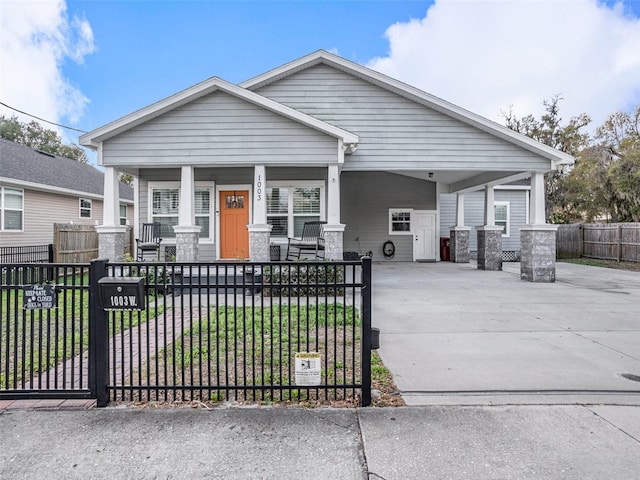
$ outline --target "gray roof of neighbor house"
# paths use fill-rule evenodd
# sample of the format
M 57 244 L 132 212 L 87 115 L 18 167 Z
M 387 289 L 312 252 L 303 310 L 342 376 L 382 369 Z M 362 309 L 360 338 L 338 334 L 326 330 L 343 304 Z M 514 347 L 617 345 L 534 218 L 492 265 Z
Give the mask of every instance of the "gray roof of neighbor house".
M 0 180 L 12 180 L 20 183 L 41 185 L 50 190 L 64 189 L 69 193 L 88 194 L 92 196 L 104 196 L 104 173 L 90 164 L 86 164 L 64 157 L 52 155 L 5 139 L 0 138 Z M 122 200 L 134 201 L 133 187 L 120 183 L 119 193 Z

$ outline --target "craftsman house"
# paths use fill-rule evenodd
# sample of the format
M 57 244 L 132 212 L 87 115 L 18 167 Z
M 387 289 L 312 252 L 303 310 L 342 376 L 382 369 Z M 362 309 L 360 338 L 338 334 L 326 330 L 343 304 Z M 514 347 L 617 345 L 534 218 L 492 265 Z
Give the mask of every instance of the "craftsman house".
M 573 161 L 571 157 L 413 87 L 328 52 L 318 51 L 237 85 L 214 77 L 83 135 L 80 143 L 97 151 L 99 164 L 105 167 L 105 213 L 103 225 L 98 228 L 104 242 L 103 256 L 120 258 L 116 180 L 119 171 L 135 176 L 136 228 L 143 223 L 161 223 L 164 245 L 176 244 L 178 261 L 248 258 L 257 261 L 270 261 L 271 245 L 286 245 L 288 237 L 299 236 L 306 222 L 322 220 L 326 259 L 343 259 L 343 252 L 372 252 L 375 259 L 395 261 L 434 261 L 439 259 L 439 193 L 456 193 L 456 221 L 452 226 L 452 256 L 457 261 L 468 261 L 469 228 L 464 225 L 464 193 L 483 191 L 485 224 L 477 229 L 480 243 L 478 258 L 479 268 L 496 268 L 491 259 L 500 254 L 501 227 L 494 226 L 494 186 L 532 177 L 529 223 L 533 244 L 556 234 L 544 223 L 544 173 Z
M 66 223 L 94 225 L 103 223 L 103 203 L 104 173 L 92 166 L 68 158 L 57 156 L 0 138 L 0 247 L 40 245 L 52 243 L 54 232 L 53 223 Z M 127 185 L 119 184 L 116 221 L 118 225 L 126 225 L 133 221 L 133 189 Z

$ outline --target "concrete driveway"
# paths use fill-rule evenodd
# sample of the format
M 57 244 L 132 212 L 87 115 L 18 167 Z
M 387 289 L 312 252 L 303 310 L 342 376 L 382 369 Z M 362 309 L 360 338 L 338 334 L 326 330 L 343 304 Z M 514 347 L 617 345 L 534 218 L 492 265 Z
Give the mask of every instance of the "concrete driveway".
M 520 263 L 504 263 L 502 272 L 478 271 L 476 264 L 432 263 L 391 263 L 375 262 L 373 268 L 373 325 L 381 329 L 381 358 L 390 370 L 408 405 L 459 404 L 623 404 L 640 405 L 640 382 L 627 379 L 625 375 L 640 381 L 640 273 L 561 263 L 557 264 L 557 281 L 553 284 L 531 283 L 519 280 Z

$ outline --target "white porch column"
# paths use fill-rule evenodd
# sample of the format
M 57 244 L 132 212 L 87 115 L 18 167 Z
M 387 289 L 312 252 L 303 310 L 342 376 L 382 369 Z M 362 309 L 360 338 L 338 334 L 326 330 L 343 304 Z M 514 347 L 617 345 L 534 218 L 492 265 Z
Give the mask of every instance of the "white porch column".
M 178 220 L 178 225 L 173 227 L 176 234 L 176 261 L 181 262 L 192 262 L 198 260 L 199 252 L 199 234 L 202 227 L 195 225 L 195 197 L 194 170 L 193 166 L 181 166 L 180 200 Z
M 494 211 L 495 199 L 494 187 L 486 184 L 484 192 L 484 226 L 495 226 L 495 215 Z
M 183 226 L 191 226 L 195 225 L 195 197 L 194 174 L 194 170 L 192 166 L 181 166 L 181 173 L 180 198 L 178 225 Z
M 485 185 L 484 218 L 484 226 L 477 227 L 477 265 L 478 269 L 487 270 L 502 270 L 502 227 L 495 226 L 495 219 L 494 206 L 495 202 L 494 187 L 490 185 Z
M 249 235 L 249 255 L 251 260 L 255 262 L 266 262 L 270 261 L 270 234 L 272 226 L 267 224 L 266 180 L 266 169 L 264 165 L 255 165 L 254 170 L 253 195 L 253 218 L 252 223 L 248 225 Z
M 456 225 L 450 228 L 450 261 L 457 263 L 470 263 L 470 227 L 464 226 L 464 193 L 457 193 L 456 198 Z
M 330 260 L 343 260 L 343 238 L 345 225 L 341 223 L 340 208 L 340 172 L 339 165 L 329 165 L 327 173 L 327 223 L 324 227 L 325 253 L 325 259 Z
M 119 187 L 118 172 L 112 167 L 105 167 L 104 180 L 103 211 L 103 224 L 95 227 L 98 234 L 98 254 L 100 258 L 105 258 L 115 262 L 124 260 L 126 226 L 119 226 Z M 102 159 L 102 149 L 98 148 L 99 165 Z
M 456 222 L 455 226 L 459 227 L 464 226 L 464 193 L 456 193 Z
M 118 174 L 114 167 L 105 167 L 104 178 L 103 224 L 106 226 L 115 226 L 120 224 L 119 219 L 119 183 Z
M 545 184 L 544 173 L 531 172 L 530 208 L 529 223 L 520 229 L 521 259 L 521 279 L 533 282 L 541 282 L 548 283 L 555 282 L 556 270 L 556 245 L 557 225 L 546 224 L 545 197 Z
M 544 173 L 537 172 L 533 172 L 531 176 L 530 205 L 530 214 L 529 223 L 533 225 L 543 225 L 546 223 L 545 200 L 545 184 Z

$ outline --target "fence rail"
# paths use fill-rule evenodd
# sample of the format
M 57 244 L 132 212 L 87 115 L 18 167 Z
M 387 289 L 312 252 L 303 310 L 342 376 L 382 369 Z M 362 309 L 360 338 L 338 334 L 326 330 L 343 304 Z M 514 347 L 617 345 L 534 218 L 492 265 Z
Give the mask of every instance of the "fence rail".
M 54 252 L 52 243 L 45 245 L 23 246 L 6 246 L 0 247 L 0 264 L 11 263 L 54 263 Z
M 99 247 L 98 234 L 93 225 L 81 224 L 66 224 L 56 223 L 54 226 L 54 241 L 55 261 L 59 263 L 87 263 L 99 257 Z M 133 229 L 129 225 L 125 234 L 125 253 L 131 254 L 132 250 L 133 236 Z
M 0 335 L 0 397 L 94 395 L 101 407 L 110 402 L 234 401 L 283 402 L 344 400 L 368 405 L 371 400 L 370 356 L 371 352 L 371 260 L 359 262 L 191 263 L 108 263 L 96 260 L 89 266 L 29 265 L 3 265 Z M 141 309 L 105 311 L 99 301 L 99 280 L 106 278 L 117 283 L 127 277 L 143 278 L 145 286 Z M 52 285 L 57 293 L 54 308 L 26 309 L 25 296 L 32 295 L 33 285 Z
M 640 223 L 619 223 L 611 224 L 561 225 L 558 230 L 557 245 L 557 252 L 558 258 L 578 258 L 582 256 L 590 258 L 620 261 L 640 262 Z

